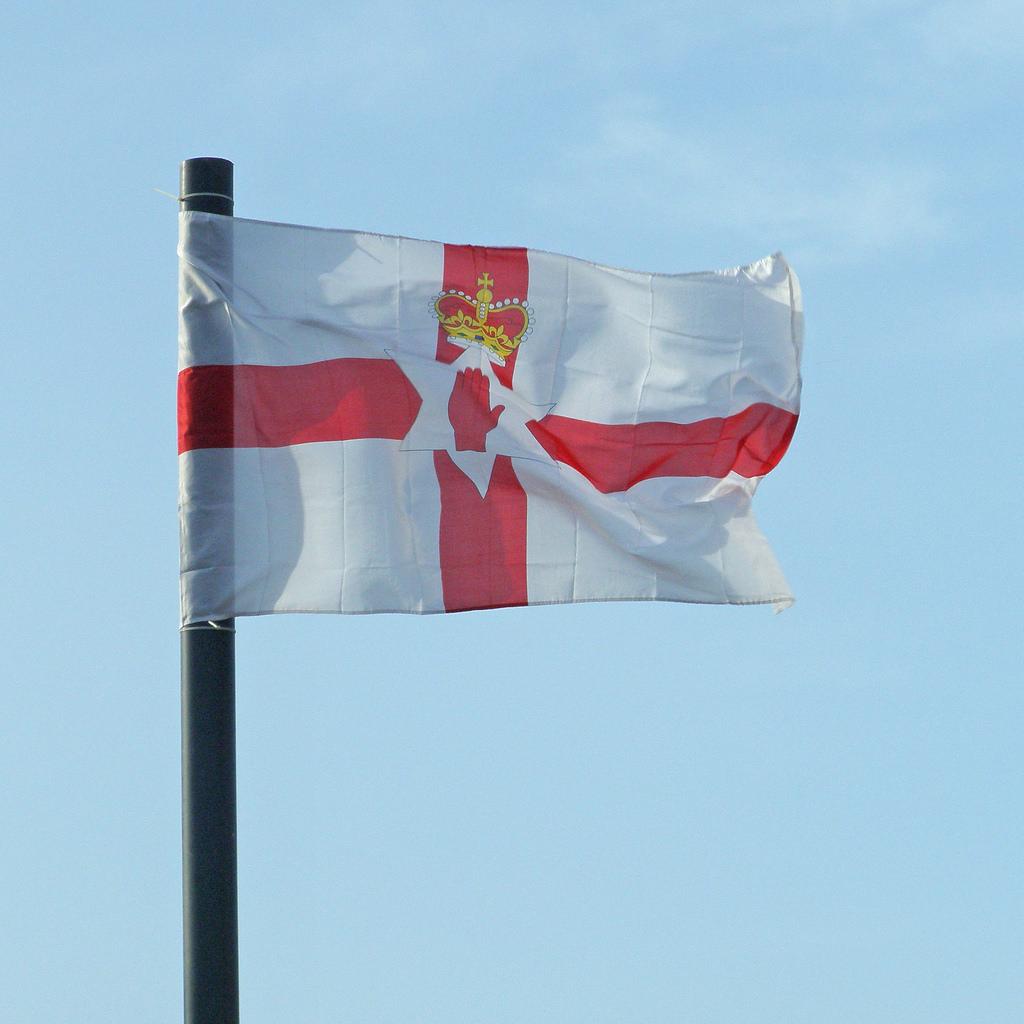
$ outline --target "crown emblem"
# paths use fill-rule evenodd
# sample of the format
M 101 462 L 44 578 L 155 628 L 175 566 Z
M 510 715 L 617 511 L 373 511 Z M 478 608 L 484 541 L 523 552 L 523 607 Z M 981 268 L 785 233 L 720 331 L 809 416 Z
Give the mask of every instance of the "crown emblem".
M 486 271 L 477 281 L 479 288 L 474 299 L 463 292 L 451 289 L 439 295 L 432 306 L 443 330 L 455 342 L 464 345 L 473 344 L 484 348 L 494 360 L 503 365 L 525 337 L 532 331 L 531 312 L 517 298 L 494 301 L 493 280 Z

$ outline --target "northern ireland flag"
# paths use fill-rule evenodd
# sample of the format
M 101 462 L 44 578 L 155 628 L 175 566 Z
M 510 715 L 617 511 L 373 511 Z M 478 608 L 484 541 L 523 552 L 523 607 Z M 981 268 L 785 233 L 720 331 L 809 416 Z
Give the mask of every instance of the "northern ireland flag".
M 391 236 L 273 224 L 192 212 L 181 214 L 179 427 L 182 622 L 278 612 L 437 612 L 584 601 L 651 600 L 730 604 L 791 603 L 790 590 L 750 510 L 757 483 L 781 460 L 793 433 L 799 409 L 802 318 L 798 280 L 780 254 L 729 270 L 674 275 L 632 272 L 541 251 L 443 244 Z

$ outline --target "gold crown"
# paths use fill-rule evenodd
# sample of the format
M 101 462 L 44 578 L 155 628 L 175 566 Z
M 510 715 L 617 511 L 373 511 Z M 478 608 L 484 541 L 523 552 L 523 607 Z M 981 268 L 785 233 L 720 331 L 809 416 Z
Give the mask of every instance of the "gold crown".
M 477 281 L 479 287 L 474 300 L 463 292 L 451 289 L 438 296 L 434 303 L 434 311 L 444 332 L 454 340 L 483 347 L 502 364 L 513 353 L 525 336 L 531 332 L 530 311 L 516 298 L 493 302 L 493 280 L 486 271 Z

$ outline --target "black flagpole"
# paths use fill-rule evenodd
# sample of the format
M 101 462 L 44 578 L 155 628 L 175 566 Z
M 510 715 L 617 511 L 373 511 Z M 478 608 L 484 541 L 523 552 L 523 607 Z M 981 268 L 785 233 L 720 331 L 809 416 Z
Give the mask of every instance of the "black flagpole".
M 181 630 L 184 999 L 184 1024 L 236 1024 L 239 1020 L 235 752 L 235 688 L 234 619 L 193 624 Z M 204 157 L 185 160 L 181 165 L 179 201 L 181 209 L 233 216 L 233 164 L 226 159 Z

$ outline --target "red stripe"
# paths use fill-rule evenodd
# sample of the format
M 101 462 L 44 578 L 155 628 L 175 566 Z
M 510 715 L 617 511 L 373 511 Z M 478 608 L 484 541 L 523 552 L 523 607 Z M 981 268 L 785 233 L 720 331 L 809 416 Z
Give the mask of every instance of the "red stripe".
M 395 362 L 388 360 L 354 358 L 338 359 L 293 366 L 225 365 L 192 366 L 180 372 L 178 380 L 179 453 L 199 448 L 252 447 L 277 447 L 312 442 L 372 438 L 403 439 L 411 427 L 421 406 L 421 398 Z
M 437 451 L 433 456 L 440 488 L 440 555 L 443 595 L 446 612 L 525 605 L 527 601 L 526 552 L 527 495 L 516 477 L 509 456 L 496 457 L 486 497 L 481 497 L 475 485 L 455 464 L 447 452 Z
M 443 593 L 446 611 L 523 605 L 527 603 L 526 568 L 526 495 L 507 456 L 496 457 L 486 497 L 482 498 L 473 482 L 458 468 L 446 452 L 435 452 L 434 458 L 441 499 L 440 558 Z M 478 281 L 485 272 L 494 280 L 492 288 L 495 302 L 508 298 L 527 304 L 529 269 L 526 249 L 445 245 L 443 290 L 457 289 L 473 299 L 479 287 Z M 439 362 L 452 363 L 465 349 L 451 342 L 439 326 L 436 357 Z M 518 350 L 514 351 L 503 366 L 491 363 L 501 385 L 511 389 Z
M 474 299 L 479 288 L 478 281 L 486 271 L 493 280 L 492 290 L 495 302 L 507 298 L 526 303 L 529 278 L 527 252 L 526 248 L 469 246 L 444 245 L 443 291 L 455 289 Z M 452 363 L 465 349 L 450 341 L 443 329 L 439 326 L 436 359 L 444 363 Z M 506 365 L 492 364 L 496 376 L 502 385 L 511 390 L 517 350 L 506 361 Z
M 601 424 L 554 415 L 527 424 L 533 434 L 553 459 L 577 469 L 602 493 L 622 492 L 645 479 L 670 476 L 687 477 L 703 476 L 721 478 L 733 471 L 747 478 L 767 474 L 783 457 L 798 421 L 795 414 L 761 402 L 731 417 L 706 419 L 690 423 L 649 422 L 632 425 Z

